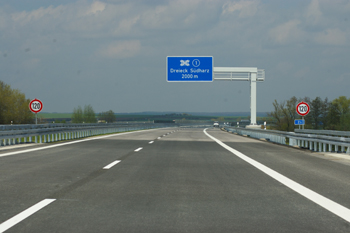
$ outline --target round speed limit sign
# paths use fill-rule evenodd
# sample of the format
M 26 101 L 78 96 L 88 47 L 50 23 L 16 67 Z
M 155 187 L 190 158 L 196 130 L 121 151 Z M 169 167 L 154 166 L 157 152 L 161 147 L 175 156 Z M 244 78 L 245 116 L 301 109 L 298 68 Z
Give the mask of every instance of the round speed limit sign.
M 308 114 L 310 110 L 310 105 L 309 107 L 308 103 L 304 102 L 300 102 L 296 107 L 296 110 L 299 115 L 304 116 Z
M 31 101 L 29 105 L 30 110 L 35 113 L 37 113 L 41 111 L 43 107 L 43 103 L 39 100 L 37 99 L 35 99 Z

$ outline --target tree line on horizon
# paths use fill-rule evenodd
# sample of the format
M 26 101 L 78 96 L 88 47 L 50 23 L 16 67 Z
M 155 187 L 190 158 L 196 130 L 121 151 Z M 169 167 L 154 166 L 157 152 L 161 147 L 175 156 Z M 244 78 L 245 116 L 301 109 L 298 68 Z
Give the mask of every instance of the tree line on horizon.
M 350 98 L 343 96 L 339 97 L 330 102 L 326 97 L 323 101 L 319 96 L 312 100 L 308 97 L 300 98 L 294 96 L 287 100 L 280 102 L 276 100 L 272 103 L 274 108 L 274 110 L 266 114 L 270 117 L 275 121 L 273 128 L 277 130 L 288 131 L 294 131 L 295 126 L 293 121 L 302 117 L 296 112 L 296 107 L 299 102 L 305 102 L 309 104 L 310 108 L 310 112 L 304 117 L 305 121 L 305 129 L 318 129 L 329 130 L 350 131 Z
M 35 114 L 30 111 L 29 107 L 30 99 L 26 98 L 24 93 L 17 89 L 12 89 L 11 86 L 7 84 L 0 80 L 0 124 L 31 124 L 35 123 Z M 73 123 L 97 123 L 96 113 L 94 112 L 93 107 L 89 104 L 90 105 L 85 105 L 83 109 L 79 106 L 73 110 L 72 119 Z M 97 116 L 100 121 L 111 123 L 117 120 L 113 110 L 108 111 L 99 113 Z
M 30 99 L 25 98 L 25 94 L 21 93 L 18 89 L 13 89 L 7 84 L 0 80 L 0 124 L 29 124 L 34 123 L 35 115 L 30 111 L 29 107 Z
M 72 119 L 72 123 L 96 123 L 97 121 L 96 114 L 91 105 L 90 104 L 84 106 L 83 110 L 81 106 L 79 106 L 73 110 Z M 98 120 L 101 122 L 112 123 L 116 121 L 116 117 L 114 112 L 111 110 L 108 111 L 99 113 L 98 116 Z

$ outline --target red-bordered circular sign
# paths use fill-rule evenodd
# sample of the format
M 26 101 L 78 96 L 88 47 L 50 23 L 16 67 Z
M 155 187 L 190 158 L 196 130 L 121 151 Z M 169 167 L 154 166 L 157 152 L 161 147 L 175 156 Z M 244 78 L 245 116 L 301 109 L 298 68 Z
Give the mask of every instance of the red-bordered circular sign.
M 299 115 L 304 116 L 308 114 L 310 110 L 310 105 L 309 107 L 308 103 L 304 102 L 300 102 L 296 107 L 296 110 Z
M 31 101 L 29 105 L 30 110 L 35 113 L 36 113 L 40 112 L 43 108 L 43 104 L 40 100 L 36 99 L 35 99 Z

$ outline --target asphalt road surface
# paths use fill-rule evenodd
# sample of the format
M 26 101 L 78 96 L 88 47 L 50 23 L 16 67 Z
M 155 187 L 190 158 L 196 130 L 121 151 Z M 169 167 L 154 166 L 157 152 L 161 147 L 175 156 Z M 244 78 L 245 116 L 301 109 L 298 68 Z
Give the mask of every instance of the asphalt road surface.
M 349 161 L 322 156 L 316 153 L 235 135 L 212 128 L 206 130 L 197 128 L 167 128 L 165 129 L 151 130 L 118 134 L 67 142 L 36 145 L 28 147 L 0 151 L 0 232 L 153 232 L 333 232 L 350 232 L 350 166 Z

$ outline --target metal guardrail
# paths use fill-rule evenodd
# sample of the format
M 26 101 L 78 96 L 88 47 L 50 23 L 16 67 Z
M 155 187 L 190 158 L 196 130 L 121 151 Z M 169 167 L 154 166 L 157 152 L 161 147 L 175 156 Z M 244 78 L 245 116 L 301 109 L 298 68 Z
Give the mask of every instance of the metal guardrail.
M 56 124 L 34 125 L 7 125 L 6 128 L 7 129 L 11 128 L 13 130 L 6 130 L 0 131 L 0 146 L 4 146 L 17 144 L 24 143 L 42 143 L 74 139 L 98 135 L 130 131 L 148 129 L 168 127 L 173 127 L 177 125 L 173 124 L 164 124 L 145 123 L 141 124 Z
M 295 129 L 296 134 L 297 133 L 310 134 L 324 135 L 335 136 L 350 137 L 350 132 L 348 131 L 343 131 L 325 130 L 320 130 L 302 129 Z
M 59 123 L 39 124 L 29 124 L 9 125 L 0 125 L 0 132 L 2 131 L 15 130 L 38 129 L 51 128 L 57 128 L 62 127 L 66 128 L 85 127 L 91 127 L 107 125 L 110 126 L 114 126 L 142 124 L 153 124 L 153 122 L 119 122 L 117 123 L 107 123 L 109 124 L 103 123 Z
M 241 128 L 227 127 L 222 128 L 229 132 L 235 133 L 241 135 L 245 135 L 253 138 L 264 139 L 275 143 L 292 146 L 297 146 L 301 148 L 306 148 L 313 151 L 324 152 L 341 152 L 345 153 L 350 154 L 350 138 L 344 137 L 344 135 L 348 135 L 346 133 L 341 137 L 330 136 L 324 135 L 309 134 L 293 132 L 286 132 L 271 130 L 253 129 Z M 307 130 L 303 130 L 304 132 Z M 328 135 L 330 134 L 328 131 Z M 350 132 L 346 132 L 349 134 Z

